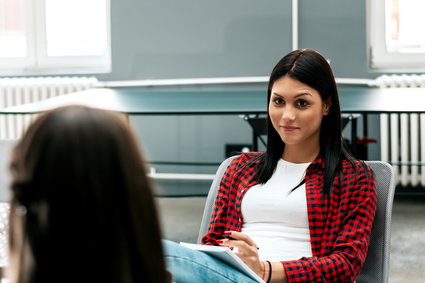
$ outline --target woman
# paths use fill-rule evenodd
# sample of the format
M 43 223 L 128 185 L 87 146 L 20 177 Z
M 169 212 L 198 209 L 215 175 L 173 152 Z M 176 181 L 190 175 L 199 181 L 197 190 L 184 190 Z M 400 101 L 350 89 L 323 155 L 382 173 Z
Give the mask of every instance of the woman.
M 13 178 L 10 217 L 10 268 L 8 277 L 11 283 L 40 282 L 167 282 L 158 222 L 150 183 L 145 173 L 144 163 L 136 141 L 125 119 L 114 113 L 82 106 L 68 106 L 53 110 L 39 117 L 29 128 L 14 150 L 11 165 Z
M 209 231 L 202 239 L 203 244 L 228 246 L 238 250 L 237 255 L 266 282 L 354 282 L 365 260 L 376 207 L 376 193 L 373 172 L 362 162 L 354 159 L 347 151 L 342 143 L 340 106 L 335 80 L 328 62 L 317 51 L 305 49 L 291 52 L 279 61 L 271 73 L 268 90 L 268 140 L 266 152 L 245 154 L 236 157 L 228 167 L 221 182 L 209 227 Z M 167 243 L 166 255 L 175 254 L 182 256 L 192 253 Z M 228 275 L 237 272 L 229 267 L 214 268 L 215 273 L 219 272 L 232 282 Z M 177 279 L 176 264 L 167 258 L 168 263 Z M 205 272 L 204 278 L 208 278 L 212 272 Z M 242 282 L 252 282 L 243 277 Z

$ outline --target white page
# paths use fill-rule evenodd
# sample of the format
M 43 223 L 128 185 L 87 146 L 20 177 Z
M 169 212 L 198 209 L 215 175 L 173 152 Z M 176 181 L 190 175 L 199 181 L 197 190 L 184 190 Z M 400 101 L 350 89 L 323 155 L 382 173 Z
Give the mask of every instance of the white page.
M 227 247 L 217 246 L 201 245 L 188 243 L 180 242 L 180 245 L 184 246 L 191 249 L 200 251 L 208 254 L 222 261 L 238 270 L 259 282 L 265 282 L 250 268 L 231 250 Z

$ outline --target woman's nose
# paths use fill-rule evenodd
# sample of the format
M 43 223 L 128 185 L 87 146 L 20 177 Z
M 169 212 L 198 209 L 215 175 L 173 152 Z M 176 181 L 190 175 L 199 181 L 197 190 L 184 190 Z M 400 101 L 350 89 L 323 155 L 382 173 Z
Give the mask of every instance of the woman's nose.
M 295 109 L 292 108 L 294 107 L 289 107 L 289 106 L 282 109 L 282 118 L 284 121 L 288 121 L 296 119 L 295 118 Z

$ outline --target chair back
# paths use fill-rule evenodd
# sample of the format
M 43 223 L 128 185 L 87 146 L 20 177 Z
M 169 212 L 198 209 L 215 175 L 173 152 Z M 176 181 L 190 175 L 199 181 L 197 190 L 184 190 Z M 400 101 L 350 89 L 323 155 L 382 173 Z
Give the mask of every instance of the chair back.
M 215 177 L 211 185 L 206 201 L 202 218 L 197 242 L 200 243 L 203 236 L 207 233 L 209 224 L 218 190 L 223 175 L 225 171 L 230 163 L 236 156 L 232 156 L 223 161 L 217 170 Z
M 356 280 L 357 283 L 368 282 L 380 282 L 384 283 L 388 282 L 389 274 L 390 240 L 391 217 L 395 187 L 395 173 L 391 165 L 382 161 L 366 161 L 366 164 L 375 172 L 377 195 L 377 208 L 371 235 L 370 243 L 366 260 Z M 198 243 L 200 243 L 202 238 L 208 231 L 209 220 L 211 216 L 217 193 L 222 177 L 229 164 L 236 156 L 228 158 L 222 162 L 217 171 L 209 191 L 206 202 L 198 236 Z
M 391 165 L 382 161 L 366 161 L 366 163 L 375 173 L 377 196 L 377 207 L 374 222 L 372 229 L 370 242 L 366 260 L 356 280 L 357 283 L 370 282 L 380 282 L 384 283 L 388 282 L 389 278 L 390 248 L 391 219 L 392 213 L 393 203 L 395 188 L 395 173 Z

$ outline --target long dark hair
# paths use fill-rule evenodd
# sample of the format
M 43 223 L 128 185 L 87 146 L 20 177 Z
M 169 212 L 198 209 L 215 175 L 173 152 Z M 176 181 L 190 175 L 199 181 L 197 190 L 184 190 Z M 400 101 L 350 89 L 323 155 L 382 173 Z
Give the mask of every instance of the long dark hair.
M 311 87 L 318 91 L 321 97 L 322 101 L 330 101 L 331 105 L 328 115 L 323 116 L 320 135 L 320 154 L 325 158 L 324 192 L 329 192 L 333 182 L 334 176 L 339 172 L 342 158 L 354 163 L 354 159 L 348 151 L 343 143 L 342 136 L 341 114 L 337 88 L 334 76 L 330 66 L 326 59 L 316 51 L 309 49 L 292 51 L 281 59 L 276 65 L 272 71 L 268 84 L 267 105 L 270 103 L 271 91 L 275 81 L 285 76 L 288 76 Z M 260 163 L 258 167 L 257 182 L 264 183 L 270 179 L 277 165 L 278 160 L 282 157 L 285 145 L 271 123 L 270 116 L 268 113 L 267 122 L 267 143 L 266 152 L 259 156 Z
M 69 106 L 56 109 L 41 116 L 33 123 L 14 149 L 11 165 L 13 181 L 10 220 L 10 249 L 13 283 L 62 282 L 166 282 L 166 273 L 162 249 L 160 229 L 150 183 L 147 177 L 142 156 L 135 138 L 129 127 L 127 120 L 115 113 L 81 106 Z

